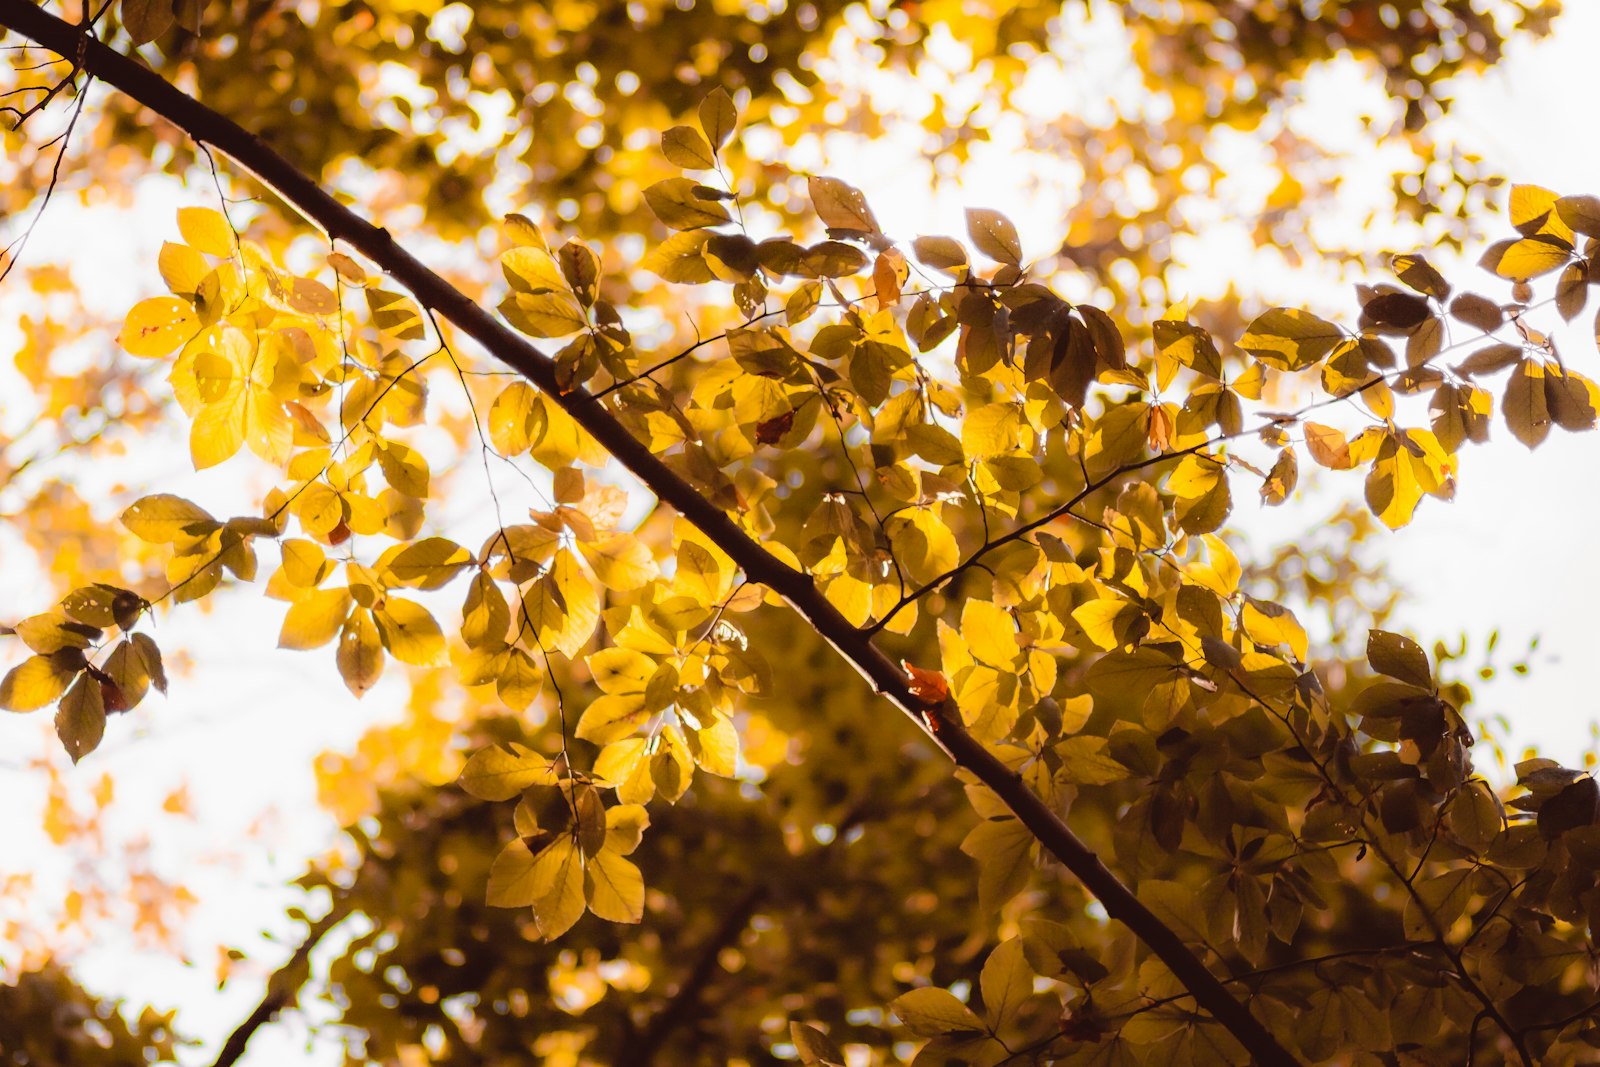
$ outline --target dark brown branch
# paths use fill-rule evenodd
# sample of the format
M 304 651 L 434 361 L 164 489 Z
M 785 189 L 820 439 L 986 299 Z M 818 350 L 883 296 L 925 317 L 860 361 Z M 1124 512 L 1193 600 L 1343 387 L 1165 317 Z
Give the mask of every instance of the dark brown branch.
M 612 1067 L 650 1067 L 670 1034 L 692 1018 L 703 991 L 714 976 L 722 950 L 732 945 L 746 927 L 752 914 L 767 894 L 767 885 L 758 882 L 744 893 L 729 909 L 723 920 L 701 948 L 693 965 L 666 1002 L 652 1016 L 642 1032 L 626 1041 L 613 1061 Z
M 879 692 L 915 722 L 961 766 L 993 790 L 1054 858 L 1066 866 L 1117 920 L 1127 925 L 1263 1067 L 1297 1062 L 1180 939 L 1074 835 L 1063 819 L 963 727 L 951 701 L 932 707 L 914 693 L 909 676 L 824 598 L 811 578 L 764 550 L 740 525 L 668 467 L 622 425 L 593 394 L 581 389 L 564 392 L 552 359 L 404 250 L 388 232 L 350 211 L 264 141 L 180 91 L 157 74 L 26 0 L 0 0 L 0 24 L 62 55 L 81 57 L 82 68 L 185 131 L 190 137 L 229 156 L 334 239 L 342 239 L 388 273 L 423 303 L 541 389 L 655 494 L 706 534 L 741 567 L 748 579 L 775 590 Z
M 324 935 L 348 915 L 348 907 L 341 898 L 336 898 L 332 909 L 321 919 L 312 924 L 305 938 L 286 963 L 270 976 L 262 999 L 251 1013 L 227 1038 L 214 1061 L 213 1067 L 232 1067 L 243 1055 L 250 1040 L 258 1029 L 270 1021 L 280 1011 L 297 1002 L 299 990 L 309 975 L 309 955 Z

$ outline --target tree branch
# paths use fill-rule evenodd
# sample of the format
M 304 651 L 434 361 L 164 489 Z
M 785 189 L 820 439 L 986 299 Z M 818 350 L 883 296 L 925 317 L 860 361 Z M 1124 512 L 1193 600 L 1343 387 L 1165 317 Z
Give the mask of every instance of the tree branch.
M 1068 868 L 1116 919 L 1126 924 L 1263 1067 L 1296 1064 L 1294 1059 L 1166 924 L 1162 923 L 1072 832 L 1066 822 L 964 728 L 951 702 L 931 706 L 914 692 L 906 674 L 822 595 L 811 578 L 764 550 L 739 524 L 668 467 L 585 390 L 563 391 L 552 359 L 407 252 L 385 230 L 353 213 L 264 141 L 177 89 L 156 73 L 26 0 L 0 0 L 0 24 L 63 56 L 79 58 L 82 68 L 186 132 L 190 137 L 229 156 L 331 237 L 345 241 L 411 291 L 418 301 L 446 319 L 540 389 L 656 495 L 700 529 L 741 567 L 747 578 L 775 590 L 883 695 L 925 731 L 952 759 L 994 791 L 1051 855 Z
M 767 885 L 756 882 L 734 903 L 709 939 L 703 944 L 693 965 L 666 1002 L 652 1016 L 642 1032 L 626 1041 L 613 1062 L 612 1067 L 650 1067 L 668 1037 L 689 1018 L 705 988 L 714 976 L 722 950 L 733 944 L 746 927 L 752 914 L 767 895 Z
M 217 1055 L 212 1067 L 232 1067 L 243 1056 L 248 1043 L 259 1028 L 269 1022 L 280 1011 L 293 1005 L 297 999 L 299 990 L 309 975 L 309 955 L 321 938 L 348 915 L 349 909 L 341 898 L 336 897 L 334 904 L 326 916 L 312 924 L 305 938 L 289 959 L 269 977 L 263 997 L 251 1014 L 231 1032 Z

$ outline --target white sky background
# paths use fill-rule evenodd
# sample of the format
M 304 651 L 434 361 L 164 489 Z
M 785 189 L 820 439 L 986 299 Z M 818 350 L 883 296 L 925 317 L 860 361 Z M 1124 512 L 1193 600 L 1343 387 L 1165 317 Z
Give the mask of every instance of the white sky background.
M 397 717 L 404 697 L 396 672 L 358 704 L 346 694 L 327 655 L 275 651 L 282 605 L 247 595 L 220 598 L 213 610 L 178 609 L 158 623 L 163 649 L 189 649 L 194 665 L 170 693 L 111 723 L 102 749 L 68 775 L 85 794 L 103 771 L 118 783 L 105 830 L 115 840 L 134 842 L 155 826 L 155 862 L 202 898 L 185 931 L 192 968 L 109 937 L 70 961 L 96 990 L 179 1008 L 178 1027 L 206 1041 L 185 1062 L 209 1063 L 219 1041 L 256 1004 L 261 983 L 242 974 L 219 994 L 213 984 L 214 945 L 239 946 L 263 979 L 297 942 L 300 928 L 284 921 L 285 883 L 331 842 L 331 822 L 315 806 L 312 761 L 324 749 L 348 749 L 368 726 Z M 1558 430 L 1531 456 L 1496 420 L 1490 446 L 1466 447 L 1456 501 L 1425 500 L 1409 528 L 1377 537 L 1371 549 L 1409 593 L 1392 624 L 1424 639 L 1470 637 L 1469 664 L 1478 664 L 1489 631 L 1502 632 L 1495 663 L 1504 669 L 1536 635 L 1543 639 L 1528 678 L 1505 672 L 1477 687 L 1479 714 L 1505 712 L 1515 747 L 1530 744 L 1567 765 L 1581 764 L 1596 713 L 1590 664 L 1600 646 L 1600 556 L 1591 545 L 1600 517 L 1600 434 L 1573 435 Z M 1572 136 L 1570 100 L 1585 98 L 1592 87 L 1592 44 L 1600 38 L 1600 4 L 1572 3 L 1550 40 L 1516 45 L 1493 73 L 1461 88 L 1446 130 L 1508 177 L 1568 193 L 1600 192 L 1600 139 Z M 1028 255 L 1054 249 L 1071 175 L 1066 163 L 1054 187 L 1028 190 L 1000 129 L 995 144 L 977 146 L 963 192 L 930 203 L 920 173 L 894 144 L 853 144 L 825 151 L 817 168 L 860 186 L 891 234 L 962 233 L 965 206 L 998 206 L 1018 222 Z M 34 261 L 82 248 L 77 270 L 93 269 L 105 307 L 120 310 L 153 291 L 154 255 L 179 205 L 214 202 L 209 183 L 187 190 L 153 181 L 139 191 L 136 236 L 104 241 L 106 219 L 59 197 L 33 239 Z M 0 717 L 0 809 L 6 812 L 0 874 L 36 870 L 38 899 L 11 906 L 51 907 L 75 876 L 37 828 L 44 786 L 24 765 L 32 756 L 67 762 L 43 715 Z M 1219 230 L 1176 252 L 1207 266 L 1194 274 L 1197 297 L 1215 276 L 1258 285 L 1275 300 L 1313 300 L 1348 323 L 1356 310 L 1349 288 L 1306 287 L 1315 269 L 1288 275 L 1239 236 Z M 217 514 L 239 490 L 232 464 L 195 476 L 176 436 L 172 448 L 135 455 L 119 477 L 144 479 L 126 497 L 157 489 L 189 495 Z M 1333 492 L 1359 493 L 1359 479 L 1331 477 L 1293 506 L 1257 515 L 1245 492 L 1238 493 L 1234 524 L 1263 550 L 1321 521 Z M 8 617 L 45 609 L 44 594 L 13 564 L 19 547 L 0 532 L 1 611 Z M 304 1031 L 292 1021 L 259 1032 L 246 1064 L 305 1061 Z M 1309 110 L 1335 132 L 1358 85 L 1333 74 Z M 1589 332 L 1593 302 L 1565 350 L 1580 370 L 1600 377 Z M 187 783 L 198 819 L 185 832 L 158 808 L 172 789 Z M 8 308 L 0 309 L 0 351 L 15 350 Z M 1472 278 L 1476 267 L 1435 259 L 1451 280 Z M 285 936 L 276 949 L 257 938 L 263 927 Z M 326 1045 L 315 1062 L 338 1062 Z M 266 832 L 248 834 L 265 817 Z

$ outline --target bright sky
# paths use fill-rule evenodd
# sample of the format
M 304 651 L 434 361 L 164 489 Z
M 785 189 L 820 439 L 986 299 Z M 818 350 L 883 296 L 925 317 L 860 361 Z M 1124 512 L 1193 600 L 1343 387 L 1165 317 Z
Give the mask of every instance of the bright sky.
M 185 1061 L 209 1063 L 218 1041 L 255 1005 L 263 978 L 298 940 L 297 928 L 283 920 L 284 884 L 330 842 L 330 821 L 315 807 L 312 760 L 323 749 L 348 749 L 368 726 L 398 716 L 403 690 L 392 676 L 358 705 L 344 692 L 327 657 L 274 651 L 282 606 L 224 597 L 214 612 L 177 611 L 160 622 L 162 647 L 191 649 L 194 669 L 175 681 L 172 694 L 113 724 L 104 747 L 67 778 L 84 795 L 103 771 L 118 787 L 103 831 L 129 848 L 157 827 L 151 861 L 201 898 L 184 931 L 192 968 L 110 939 L 84 948 L 73 961 L 84 981 L 100 990 L 182 1007 L 178 1024 L 206 1042 Z M 1409 592 L 1394 624 L 1425 639 L 1468 637 L 1477 663 L 1489 632 L 1500 629 L 1499 676 L 1479 688 L 1478 712 L 1504 712 L 1515 745 L 1534 744 L 1563 763 L 1580 763 L 1596 716 L 1588 659 L 1600 645 L 1600 555 L 1589 545 L 1600 511 L 1591 472 L 1600 468 L 1600 435 L 1554 434 L 1532 457 L 1497 424 L 1492 445 L 1468 450 L 1455 503 L 1426 500 L 1410 528 L 1377 539 L 1372 548 Z M 1600 38 L 1600 4 L 1572 4 L 1553 39 L 1515 47 L 1495 73 L 1461 89 L 1449 129 L 1507 176 L 1568 192 L 1600 192 L 1600 139 L 1572 137 L 1568 100 L 1586 98 L 1592 81 L 1592 43 Z M 35 757 L 65 763 L 44 715 L 0 717 L 0 800 L 9 828 L 0 875 L 34 869 L 36 896 L 0 903 L 0 908 L 55 908 L 76 874 L 37 828 L 44 786 L 26 762 Z M 151 222 L 140 240 L 96 241 L 108 220 L 58 200 L 35 238 L 35 249 L 85 248 L 94 261 L 105 307 L 126 307 L 139 297 L 176 206 L 209 201 L 209 191 L 149 183 L 138 194 L 138 216 Z M 966 197 L 954 191 L 934 204 L 894 143 L 818 146 L 818 168 L 861 186 L 890 233 L 961 232 Z M 1002 128 L 993 144 L 975 150 L 967 188 L 983 192 L 976 206 L 1001 206 L 1020 224 L 1030 254 L 1049 251 L 1071 189 L 1071 165 L 1026 190 Z M 1355 310 L 1348 290 L 1310 287 L 1255 254 L 1248 242 L 1220 230 L 1197 246 L 1177 250 L 1197 262 L 1193 282 L 1200 297 L 1215 275 L 1253 280 L 1277 299 L 1315 299 L 1332 312 Z M 231 492 L 229 466 L 196 477 L 178 448 L 139 458 L 138 477 L 209 504 Z M 1326 495 L 1256 517 L 1246 501 L 1234 519 L 1260 545 L 1278 543 L 1318 524 L 1330 509 Z M 305 1061 L 304 1032 L 292 1023 L 261 1032 L 245 1062 L 258 1065 Z M 1334 136 L 1361 79 L 1334 72 L 1310 106 Z M 219 993 L 214 989 L 213 956 L 217 944 L 240 946 L 258 967 L 258 981 L 240 978 Z M 1075 67 L 1077 85 L 1039 85 L 1036 91 L 1059 107 L 1063 91 L 1103 96 L 1114 71 Z M 6 563 L 18 550 L 0 534 L 0 558 L 11 605 L 42 606 L 43 594 Z M 169 792 L 186 784 L 198 819 L 188 825 L 157 813 Z M 1543 640 L 1526 679 L 1503 670 L 1537 636 Z M 1580 334 L 1566 346 L 1581 366 L 1593 366 L 1593 342 Z M 258 939 L 264 927 L 286 937 L 276 948 Z M 1476 268 L 1440 265 L 1455 279 Z M 16 345 L 0 323 L 0 349 Z M 231 861 L 201 861 L 238 848 Z

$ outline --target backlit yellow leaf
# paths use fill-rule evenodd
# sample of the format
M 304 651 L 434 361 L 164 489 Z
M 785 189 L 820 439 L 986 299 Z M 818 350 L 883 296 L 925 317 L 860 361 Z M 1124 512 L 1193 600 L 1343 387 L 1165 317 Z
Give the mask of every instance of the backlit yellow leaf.
M 588 562 L 600 584 L 608 589 L 623 592 L 639 589 L 659 576 L 659 569 L 648 548 L 631 533 L 615 532 L 596 542 L 579 542 L 579 551 Z
M 132 355 L 149 358 L 165 357 L 189 341 L 201 327 L 189 302 L 170 296 L 147 299 L 136 304 L 128 313 L 122 330 L 118 335 L 118 343 Z
M 1143 615 L 1135 605 L 1119 598 L 1089 600 L 1073 610 L 1072 617 L 1083 629 L 1088 638 L 1099 648 L 1109 651 L 1122 647 L 1127 641 L 1132 628 Z
M 388 564 L 388 571 L 398 583 L 414 588 L 429 590 L 441 588 L 472 563 L 472 557 L 466 550 L 454 542 L 442 537 L 430 537 L 404 547 Z
M 223 215 L 212 209 L 200 207 L 186 207 L 178 209 L 177 216 L 179 230 L 186 243 L 202 253 L 217 256 L 230 256 L 234 249 L 235 237 L 231 226 Z
M 483 800 L 500 801 L 511 799 L 532 785 L 555 785 L 558 779 L 557 772 L 550 760 L 520 745 L 513 743 L 506 746 L 493 746 L 477 751 L 468 761 L 459 778 L 460 786 L 473 795 Z
M 141 498 L 123 512 L 121 519 L 123 525 L 142 540 L 157 544 L 164 544 L 204 537 L 219 526 L 210 514 L 186 499 L 168 494 L 155 494 Z
M 395 597 L 387 597 L 380 605 L 373 608 L 372 615 L 382 644 L 397 660 L 417 666 L 443 666 L 447 661 L 446 648 L 440 627 L 428 611 L 416 603 Z
M 280 631 L 279 647 L 289 649 L 312 649 L 326 644 L 341 632 L 349 615 L 353 600 L 349 588 L 340 587 L 328 589 L 312 589 L 290 607 Z
M 0 682 L 0 707 L 15 712 L 28 712 L 50 705 L 65 692 L 80 669 L 70 656 L 48 655 L 33 655 L 8 672 Z
M 589 910 L 600 918 L 619 923 L 637 923 L 642 919 L 645 895 L 645 887 L 642 876 L 636 865 L 619 855 L 605 850 L 589 858 L 584 876 Z

